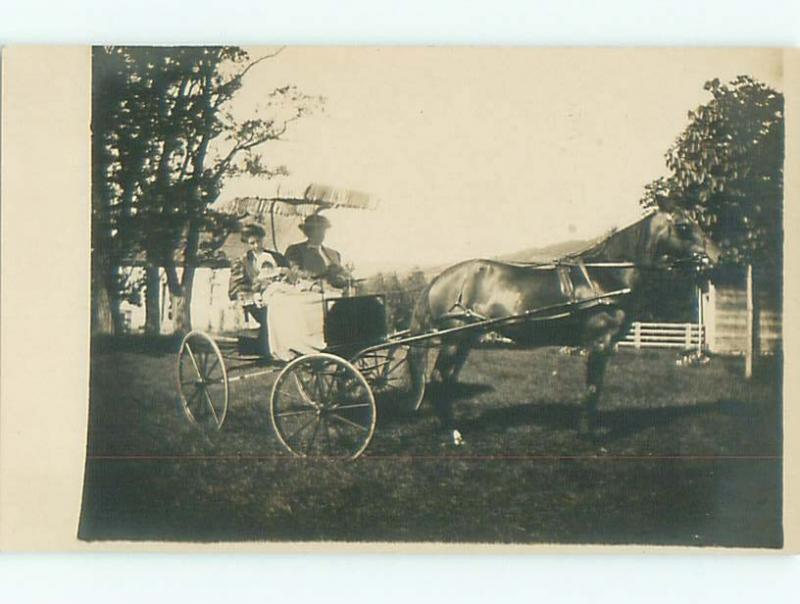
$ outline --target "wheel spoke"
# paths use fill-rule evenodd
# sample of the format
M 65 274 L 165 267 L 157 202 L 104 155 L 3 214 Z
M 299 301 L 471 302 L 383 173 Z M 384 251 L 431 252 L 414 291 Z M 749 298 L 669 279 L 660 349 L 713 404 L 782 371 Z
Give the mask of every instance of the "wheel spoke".
M 362 389 L 362 384 L 356 379 L 351 377 L 351 378 L 343 380 L 344 382 L 344 387 L 342 391 L 342 396 L 349 396 L 352 398 L 360 398 L 358 395 L 360 390 Z
M 371 403 L 353 403 L 355 404 L 339 405 L 336 406 L 332 409 L 336 411 L 350 409 L 360 408 L 371 407 Z
M 302 397 L 310 404 L 312 404 L 312 401 L 309 395 L 312 391 L 311 386 L 305 381 L 303 379 L 300 374 L 299 370 L 292 374 L 297 384 L 298 389 Z
M 326 400 L 325 384 L 324 379 L 324 373 L 320 371 L 314 374 L 315 383 L 317 391 L 317 399 L 320 404 L 324 405 L 324 401 Z
M 368 371 L 371 372 L 380 369 L 385 362 L 382 362 L 380 356 L 376 354 L 368 357 L 362 357 L 363 362 L 362 366 L 364 371 Z M 368 364 L 371 359 L 372 363 Z
M 311 400 L 301 394 L 293 392 L 288 392 L 279 387 L 278 393 L 289 398 L 291 398 L 294 402 L 298 402 L 302 404 L 311 409 L 316 409 L 317 407 Z
M 318 433 L 321 422 L 320 419 L 315 425 L 310 439 L 305 448 L 305 453 L 307 457 L 315 441 Z
M 404 358 L 400 358 L 394 366 L 389 368 L 384 374 L 384 376 L 387 376 L 392 374 L 397 368 L 402 366 L 405 363 L 406 359 Z
M 212 414 L 217 425 L 221 424 L 220 423 L 216 411 L 209 395 L 206 388 L 202 387 L 203 392 L 209 408 Z
M 330 373 L 322 374 L 322 381 L 326 384 L 326 389 L 325 398 L 321 401 L 333 401 L 337 397 L 338 393 L 337 381 L 337 375 Z
M 315 409 L 308 409 L 291 411 L 287 411 L 278 413 L 274 413 L 276 417 L 288 417 L 300 415 L 305 415 L 311 413 L 316 413 Z
M 324 404 L 325 398 L 323 388 L 321 381 L 321 372 L 315 372 L 313 377 L 316 394 L 315 394 L 318 404 Z
M 330 431 L 330 426 L 326 418 L 323 415 L 322 420 L 323 425 L 324 423 L 324 432 L 323 432 L 326 443 L 326 451 L 330 454 L 332 454 L 334 450 L 331 442 Z
M 186 406 L 191 412 L 191 406 L 196 406 L 197 402 L 198 404 L 202 398 L 202 393 L 201 389 L 200 384 L 195 384 L 194 391 L 190 397 L 186 399 Z
M 316 420 L 318 419 L 316 415 L 308 421 L 302 425 L 289 436 L 285 439 L 287 443 L 291 441 Z
M 369 428 L 356 423 L 346 418 L 341 416 L 334 412 L 331 412 L 330 416 L 350 426 L 362 431 L 368 432 Z
M 186 346 L 186 350 L 188 353 L 193 365 L 196 372 L 201 381 L 205 378 L 204 377 L 200 370 L 196 359 L 187 341 Z
M 220 359 L 218 355 L 214 355 L 214 361 L 211 366 L 208 370 L 208 375 L 211 375 L 215 368 L 219 366 Z M 219 381 L 223 381 L 221 379 L 221 377 Z

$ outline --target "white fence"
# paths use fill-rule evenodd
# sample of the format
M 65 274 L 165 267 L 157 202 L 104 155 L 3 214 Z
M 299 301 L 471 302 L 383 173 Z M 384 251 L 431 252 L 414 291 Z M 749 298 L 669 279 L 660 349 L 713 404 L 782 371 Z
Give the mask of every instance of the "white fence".
M 705 326 L 695 323 L 652 323 L 634 322 L 623 340 L 619 341 L 619 346 L 638 348 L 661 348 L 696 349 L 704 347 Z

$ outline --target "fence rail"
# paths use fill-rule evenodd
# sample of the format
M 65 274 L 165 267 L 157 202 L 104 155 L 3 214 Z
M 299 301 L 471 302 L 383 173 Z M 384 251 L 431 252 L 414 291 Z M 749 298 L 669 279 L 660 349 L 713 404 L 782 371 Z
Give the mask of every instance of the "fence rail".
M 705 331 L 704 326 L 693 323 L 654 323 L 634 322 L 625 337 L 619 342 L 620 346 L 638 348 L 663 348 L 692 349 L 701 348 L 704 343 Z

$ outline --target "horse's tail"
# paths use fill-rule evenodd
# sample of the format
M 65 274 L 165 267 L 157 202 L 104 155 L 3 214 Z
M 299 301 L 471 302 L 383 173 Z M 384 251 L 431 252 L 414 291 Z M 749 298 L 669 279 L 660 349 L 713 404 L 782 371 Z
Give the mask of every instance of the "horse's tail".
M 408 357 L 412 382 L 415 392 L 421 393 L 414 402 L 414 411 L 418 410 L 421 404 L 428 378 L 427 374 L 429 349 L 432 341 L 426 339 L 411 344 Z M 431 332 L 434 326 L 434 319 L 430 305 L 430 293 L 433 282 L 432 280 L 421 292 L 415 304 L 412 314 L 409 331 L 411 336 L 420 335 Z

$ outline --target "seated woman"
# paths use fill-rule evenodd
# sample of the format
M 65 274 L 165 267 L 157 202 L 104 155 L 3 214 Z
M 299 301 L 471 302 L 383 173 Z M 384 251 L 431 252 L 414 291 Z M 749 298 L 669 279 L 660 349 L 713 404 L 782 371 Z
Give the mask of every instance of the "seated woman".
M 240 303 L 246 315 L 253 318 L 259 325 L 259 353 L 269 356 L 269 347 L 267 329 L 267 310 L 261 293 L 272 283 L 280 280 L 291 272 L 286 262 L 280 255 L 265 249 L 264 243 L 265 231 L 261 226 L 254 224 L 242 228 L 241 238 L 249 247 L 248 251 L 232 263 L 229 287 L 229 298 Z
M 339 289 L 343 289 L 348 285 L 349 275 L 343 265 L 340 253 L 333 249 L 323 245 L 326 234 L 331 225 L 327 217 L 319 214 L 314 214 L 306 218 L 300 228 L 306 236 L 306 241 L 289 246 L 285 254 L 289 264 L 311 278 Z

